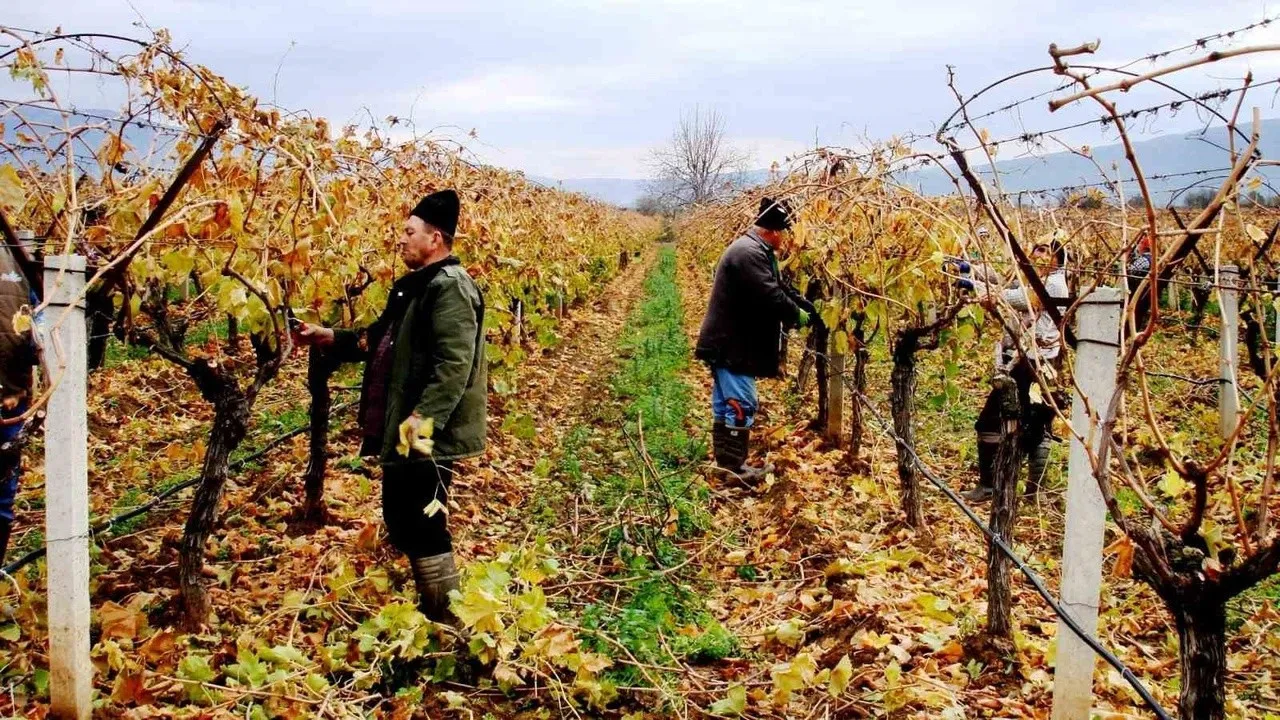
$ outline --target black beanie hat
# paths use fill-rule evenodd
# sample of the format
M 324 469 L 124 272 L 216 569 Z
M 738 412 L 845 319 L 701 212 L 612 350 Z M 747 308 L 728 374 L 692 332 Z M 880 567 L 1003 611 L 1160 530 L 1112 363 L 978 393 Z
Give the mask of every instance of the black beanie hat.
M 784 200 L 776 201 L 770 197 L 761 198 L 758 214 L 754 224 L 766 230 L 781 231 L 789 229 L 792 224 L 792 209 L 789 203 Z
M 451 237 L 455 235 L 459 216 L 460 206 L 458 195 L 453 189 L 447 189 L 430 194 L 424 197 L 409 214 L 418 217 L 423 221 Z

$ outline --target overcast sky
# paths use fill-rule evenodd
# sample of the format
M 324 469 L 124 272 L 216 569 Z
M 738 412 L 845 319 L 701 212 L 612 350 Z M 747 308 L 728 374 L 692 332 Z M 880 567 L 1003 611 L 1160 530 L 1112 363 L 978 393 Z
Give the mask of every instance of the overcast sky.
M 817 143 L 855 145 L 863 138 L 931 130 L 956 107 L 946 85 L 946 65 L 954 64 L 961 87 L 969 92 L 1011 72 L 1047 64 L 1047 44 L 1071 45 L 1101 37 L 1100 61 L 1117 63 L 1262 19 L 1280 9 L 1256 0 L 1154 0 L 1063 2 L 1056 0 L 914 0 L 910 2 L 601 1 L 371 0 L 252 0 L 9 0 L 0 23 L 30 28 L 143 33 L 133 22 L 168 28 L 189 56 L 267 100 L 328 117 L 335 123 L 411 115 L 418 130 L 478 133 L 470 148 L 483 160 L 552 178 L 648 176 L 647 155 L 668 137 L 682 110 L 701 104 L 725 114 L 734 143 L 753 151 L 758 168 Z M 1260 57 L 1193 73 L 1178 81 L 1188 92 L 1237 85 L 1248 67 L 1260 82 L 1280 76 L 1280 57 Z M 1038 102 L 1019 117 L 1005 112 L 983 123 L 998 138 L 1018 128 L 1045 129 L 1100 114 L 1089 105 L 1050 117 Z M 983 108 L 1054 87 L 1053 77 L 1043 74 L 1012 84 Z M 1198 121 L 1187 112 L 1144 128 L 1150 132 L 1187 129 Z M 1068 142 L 1100 144 L 1108 138 L 1096 128 L 1062 135 Z M 1279 22 L 1245 37 L 1245 42 L 1280 42 Z M 1121 103 L 1137 108 L 1172 96 L 1136 92 Z M 1274 85 L 1252 97 L 1271 116 Z M 83 108 L 96 106 L 91 92 L 71 99 Z

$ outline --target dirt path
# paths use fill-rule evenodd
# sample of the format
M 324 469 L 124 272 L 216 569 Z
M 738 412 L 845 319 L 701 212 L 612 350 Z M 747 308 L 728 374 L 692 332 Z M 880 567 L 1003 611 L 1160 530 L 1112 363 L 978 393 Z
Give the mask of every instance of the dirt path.
M 525 367 L 518 380 L 519 386 L 504 410 L 491 416 L 488 449 L 483 456 L 469 463 L 457 485 L 454 498 L 459 507 L 451 521 L 462 560 L 491 553 L 499 542 L 518 542 L 528 535 L 528 514 L 546 478 L 537 465 L 554 457 L 569 431 L 594 420 L 594 411 L 607 389 L 607 381 L 617 361 L 615 350 L 617 339 L 637 298 L 656 255 L 652 247 L 613 280 L 591 307 L 576 310 L 562 345 Z M 521 429 L 518 422 L 527 419 L 529 425 Z

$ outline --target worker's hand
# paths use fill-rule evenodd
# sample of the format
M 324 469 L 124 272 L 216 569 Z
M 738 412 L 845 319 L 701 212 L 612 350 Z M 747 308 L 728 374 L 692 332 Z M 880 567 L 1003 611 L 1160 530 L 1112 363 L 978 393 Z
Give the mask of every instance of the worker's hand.
M 433 454 L 433 440 L 434 420 L 430 417 L 424 418 L 413 412 L 399 427 L 399 440 L 396 449 L 401 456 L 409 457 L 412 451 L 416 451 L 427 457 Z
M 332 329 L 317 325 L 301 322 L 294 327 L 298 345 L 314 345 L 323 348 L 331 346 L 334 342 L 335 335 Z

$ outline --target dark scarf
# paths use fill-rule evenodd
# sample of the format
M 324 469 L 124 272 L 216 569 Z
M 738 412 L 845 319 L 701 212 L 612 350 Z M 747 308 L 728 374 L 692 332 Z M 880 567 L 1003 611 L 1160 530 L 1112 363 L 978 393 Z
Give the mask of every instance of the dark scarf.
M 414 299 L 423 297 L 432 279 L 445 267 L 460 264 L 459 260 L 452 255 L 442 260 L 411 272 L 396 280 L 389 293 L 386 307 L 378 319 L 368 329 L 366 339 L 369 356 L 366 372 L 365 390 L 361 414 L 364 437 L 381 440 L 385 430 L 386 420 L 387 392 L 393 359 L 392 344 L 409 305 Z

